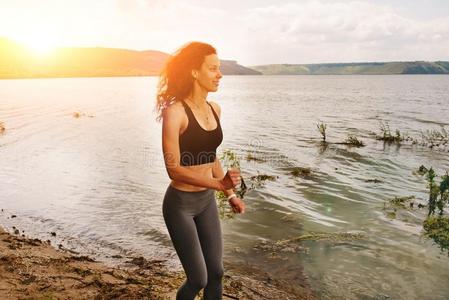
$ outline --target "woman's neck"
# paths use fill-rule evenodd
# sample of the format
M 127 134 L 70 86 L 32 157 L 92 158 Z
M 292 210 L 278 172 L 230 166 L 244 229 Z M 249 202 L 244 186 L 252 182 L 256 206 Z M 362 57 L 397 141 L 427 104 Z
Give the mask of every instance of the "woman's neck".
M 208 95 L 208 92 L 202 89 L 193 87 L 195 88 L 194 89 L 187 99 L 189 99 L 190 102 L 194 104 L 198 107 L 202 107 L 206 104 L 206 100 Z

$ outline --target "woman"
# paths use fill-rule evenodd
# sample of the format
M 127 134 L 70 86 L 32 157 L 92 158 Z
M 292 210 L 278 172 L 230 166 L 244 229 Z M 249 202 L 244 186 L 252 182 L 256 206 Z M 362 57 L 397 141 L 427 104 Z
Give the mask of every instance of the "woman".
M 166 169 L 171 181 L 164 196 L 162 208 L 165 222 L 175 249 L 183 266 L 187 278 L 177 292 L 176 299 L 194 299 L 200 290 L 204 288 L 204 299 L 222 299 L 222 286 L 223 266 L 222 259 L 223 247 L 221 230 L 214 190 L 223 191 L 227 196 L 232 209 L 237 213 L 244 213 L 245 205 L 233 192 L 233 188 L 241 182 L 239 170 L 229 169 L 225 175 L 215 151 L 224 139 L 220 123 L 221 108 L 216 102 L 206 100 L 209 92 L 216 92 L 221 78 L 220 63 L 215 48 L 208 44 L 197 42 L 191 42 L 180 49 L 169 59 L 161 74 L 158 88 L 156 108 L 158 112 L 158 120 L 162 120 L 162 145 Z

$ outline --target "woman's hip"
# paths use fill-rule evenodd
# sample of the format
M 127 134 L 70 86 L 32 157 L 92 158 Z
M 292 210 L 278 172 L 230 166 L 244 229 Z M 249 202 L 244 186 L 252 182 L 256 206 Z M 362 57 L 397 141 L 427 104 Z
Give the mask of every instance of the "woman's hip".
M 166 190 L 163 200 L 163 205 L 162 205 L 164 214 L 171 213 L 169 214 L 178 213 L 186 213 L 190 215 L 195 215 L 199 214 L 213 201 L 215 201 L 215 191 L 212 189 L 208 189 L 201 191 L 190 192 L 177 189 L 169 185 Z

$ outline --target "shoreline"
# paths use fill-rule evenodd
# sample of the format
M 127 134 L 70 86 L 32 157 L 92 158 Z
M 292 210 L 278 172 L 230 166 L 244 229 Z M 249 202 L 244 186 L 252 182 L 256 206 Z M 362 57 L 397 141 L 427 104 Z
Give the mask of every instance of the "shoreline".
M 36 298 L 59 299 L 175 299 L 176 291 L 185 279 L 184 271 L 170 271 L 163 260 L 148 260 L 143 257 L 135 257 L 125 263 L 113 266 L 84 255 L 76 255 L 68 249 L 54 247 L 49 240 L 45 241 L 35 238 L 25 236 L 20 229 L 13 226 L 12 231 L 0 226 L 0 294 L 3 299 L 32 299 Z M 268 274 L 252 268 L 246 265 L 234 265 L 224 261 L 225 273 L 223 280 L 223 299 L 315 299 L 310 288 L 299 285 L 292 286 L 285 282 L 271 278 Z

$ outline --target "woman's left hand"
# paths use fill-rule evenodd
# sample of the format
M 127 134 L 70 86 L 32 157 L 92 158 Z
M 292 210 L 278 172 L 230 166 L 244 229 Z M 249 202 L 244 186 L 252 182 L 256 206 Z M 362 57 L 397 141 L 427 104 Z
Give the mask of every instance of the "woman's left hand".
M 243 201 L 239 198 L 237 197 L 233 197 L 228 201 L 230 205 L 231 206 L 234 213 L 244 213 L 245 211 L 245 205 Z

